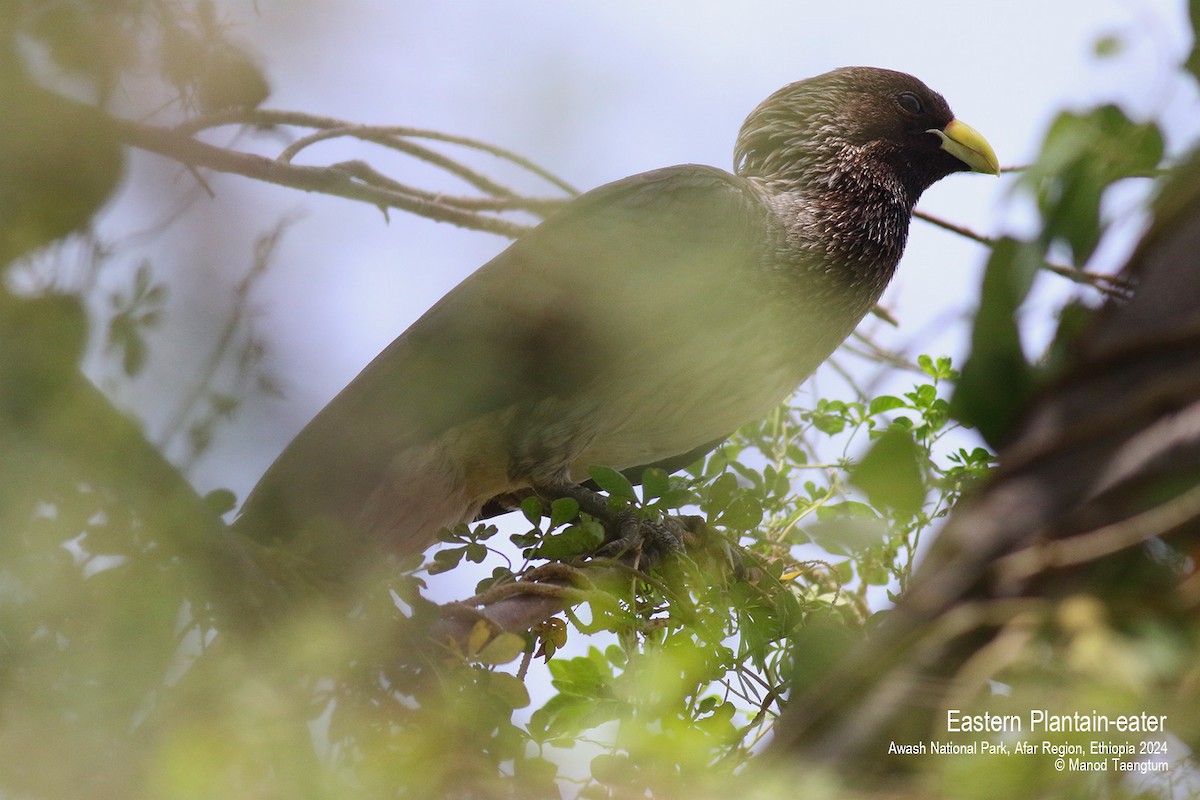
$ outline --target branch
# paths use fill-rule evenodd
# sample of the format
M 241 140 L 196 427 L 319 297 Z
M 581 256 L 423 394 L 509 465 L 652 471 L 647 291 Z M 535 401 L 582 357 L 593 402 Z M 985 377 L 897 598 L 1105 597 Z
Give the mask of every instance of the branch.
M 515 238 L 525 231 L 526 227 L 495 217 L 464 211 L 448 204 L 393 189 L 370 185 L 355 179 L 351 173 L 338 167 L 320 167 L 300 166 L 258 155 L 228 150 L 202 142 L 184 133 L 126 120 L 114 120 L 122 140 L 135 147 L 169 157 L 190 167 L 204 167 L 218 171 L 237 174 L 266 182 L 310 192 L 319 192 L 372 204 L 382 209 L 395 208 L 438 221 Z
M 1088 532 L 1050 541 L 1041 541 L 998 560 L 995 568 L 1003 584 L 1023 581 L 1044 570 L 1074 566 L 1087 563 L 1164 534 L 1200 516 L 1200 486 L 1190 489 L 1170 500 L 1131 517 L 1109 524 Z
M 376 126 L 360 125 L 334 118 L 298 112 L 267 110 L 235 110 L 192 119 L 176 127 L 176 131 L 190 136 L 204 130 L 230 125 L 253 125 L 263 127 L 272 127 L 282 125 L 310 128 L 327 132 L 338 131 L 330 136 L 308 137 L 315 141 L 336 136 L 355 135 L 359 132 L 369 132 L 373 135 L 420 138 L 454 144 L 487 153 L 514 164 L 542 178 L 570 196 L 580 194 L 578 189 L 539 165 L 511 151 L 476 139 L 448 134 L 432 130 L 403 126 Z
M 1119 276 L 1093 272 L 1078 268 L 1044 261 L 1043 268 L 1055 274 L 1081 284 L 1090 286 L 1109 296 L 1127 298 L 1134 288 L 1128 281 Z M 994 238 L 977 232 L 970 228 L 944 219 L 920 210 L 916 210 L 912 213 L 916 218 L 990 248 L 994 247 L 998 241 Z

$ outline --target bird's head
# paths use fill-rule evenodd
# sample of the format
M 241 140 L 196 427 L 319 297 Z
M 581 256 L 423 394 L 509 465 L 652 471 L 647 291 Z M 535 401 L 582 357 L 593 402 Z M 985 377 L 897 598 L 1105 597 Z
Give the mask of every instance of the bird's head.
M 784 86 L 759 105 L 744 122 L 734 151 L 738 175 L 758 178 L 782 188 L 804 189 L 831 182 L 857 169 L 869 172 L 885 171 L 902 185 L 910 207 L 928 186 L 952 172 L 966 171 L 999 174 L 998 161 L 990 145 L 977 131 L 955 118 L 944 98 L 912 75 L 878 68 L 848 67 Z

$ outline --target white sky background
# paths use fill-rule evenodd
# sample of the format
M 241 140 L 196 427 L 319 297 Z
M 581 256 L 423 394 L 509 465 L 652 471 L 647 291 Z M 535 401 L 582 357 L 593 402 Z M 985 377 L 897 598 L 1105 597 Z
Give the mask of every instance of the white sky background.
M 228 2 L 224 17 L 264 65 L 274 91 L 265 107 L 325 114 L 357 122 L 409 125 L 479 138 L 526 155 L 583 189 L 648 169 L 690 161 L 729 168 L 734 139 L 744 117 L 766 96 L 786 83 L 844 65 L 877 65 L 911 72 L 945 95 L 955 112 L 989 138 L 1004 165 L 1029 162 L 1056 111 L 1114 98 L 1138 115 L 1167 116 L 1175 148 L 1186 146 L 1200 130 L 1195 89 L 1166 76 L 1190 45 L 1182 0 L 1008 0 L 1004 2 L 684 2 L 390 2 L 386 0 L 260 0 L 256 4 Z M 149 371 L 121 401 L 139 408 L 153 428 L 171 413 L 171 398 L 183 396 L 218 328 L 256 236 L 284 215 L 300 212 L 255 296 L 272 369 L 288 392 L 285 399 L 255 398 L 192 475 L 202 490 L 226 486 L 242 497 L 291 436 L 372 358 L 447 290 L 508 244 L 506 240 L 392 212 L 389 224 L 374 207 L 255 183 L 237 176 L 212 176 L 217 197 L 192 206 L 185 225 L 129 254 L 129 264 L 146 254 L 174 286 L 165 336 L 156 343 Z M 884 300 L 902 322 L 900 330 L 877 329 L 884 345 L 953 356 L 960 365 L 967 348 L 965 313 L 973 305 L 986 252 L 982 248 L 916 221 L 899 275 Z M 919 207 L 988 233 L 1019 227 L 1029 216 L 1011 194 L 1013 179 L 957 174 L 932 187 Z M 129 184 L 107 216 L 107 231 L 137 231 L 162 218 L 166 210 L 139 186 L 186 190 L 191 179 L 155 156 L 136 157 Z M 1038 339 L 1054 326 L 1045 314 L 1072 286 L 1048 275 L 1039 282 L 1046 299 L 1031 304 L 1026 321 Z M 302 163 L 378 158 L 379 151 L 359 146 L 314 148 Z M 1126 46 L 1116 58 L 1100 60 L 1091 53 L 1096 39 L 1116 33 Z M 388 167 L 400 179 L 429 173 Z M 107 274 L 114 287 L 128 284 L 128 274 Z

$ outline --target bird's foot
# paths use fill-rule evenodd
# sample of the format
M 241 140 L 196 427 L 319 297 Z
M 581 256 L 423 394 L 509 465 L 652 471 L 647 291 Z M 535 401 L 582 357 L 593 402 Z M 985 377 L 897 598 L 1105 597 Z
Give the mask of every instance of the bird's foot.
M 620 558 L 632 555 L 639 567 L 654 566 L 667 557 L 684 551 L 703 536 L 706 524 L 701 516 L 670 516 L 656 519 L 647 517 L 635 511 L 621 511 L 612 516 L 611 524 L 605 524 L 610 538 L 595 554 L 601 557 Z

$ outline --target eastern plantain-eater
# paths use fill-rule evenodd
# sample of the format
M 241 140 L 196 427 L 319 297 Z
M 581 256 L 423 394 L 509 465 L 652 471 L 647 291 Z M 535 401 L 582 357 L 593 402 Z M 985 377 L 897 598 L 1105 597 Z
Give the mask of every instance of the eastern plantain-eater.
M 876 68 L 843 68 L 783 87 L 751 112 L 736 141 L 734 174 L 699 164 L 668 167 L 609 183 L 573 200 L 457 286 L 382 352 L 294 438 L 248 497 L 235 527 L 261 540 L 303 540 L 324 550 L 418 552 L 432 544 L 439 528 L 474 519 L 497 498 L 535 490 L 551 496 L 576 486 L 594 464 L 620 469 L 662 464 L 678 468 L 781 402 L 850 334 L 884 291 L 902 254 L 914 205 L 926 187 L 955 171 L 1000 172 L 987 140 L 953 116 L 944 98 L 910 75 Z

